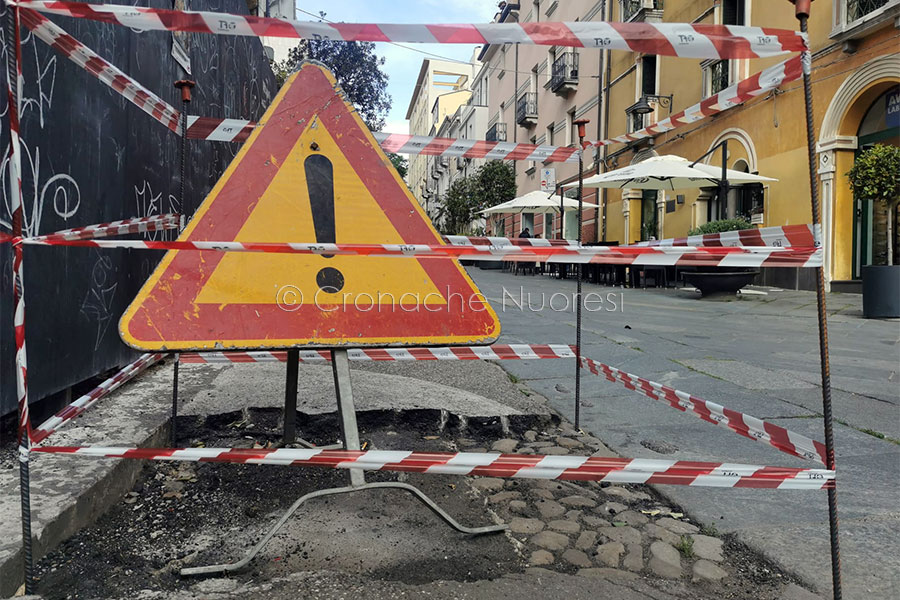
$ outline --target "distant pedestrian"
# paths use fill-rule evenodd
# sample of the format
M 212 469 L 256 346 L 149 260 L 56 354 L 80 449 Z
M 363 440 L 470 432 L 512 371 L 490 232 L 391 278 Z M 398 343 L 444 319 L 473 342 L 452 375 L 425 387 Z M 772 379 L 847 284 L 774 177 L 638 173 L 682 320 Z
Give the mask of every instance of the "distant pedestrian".
M 530 232 L 528 227 L 524 228 L 519 235 L 519 238 L 532 238 L 532 236 Z

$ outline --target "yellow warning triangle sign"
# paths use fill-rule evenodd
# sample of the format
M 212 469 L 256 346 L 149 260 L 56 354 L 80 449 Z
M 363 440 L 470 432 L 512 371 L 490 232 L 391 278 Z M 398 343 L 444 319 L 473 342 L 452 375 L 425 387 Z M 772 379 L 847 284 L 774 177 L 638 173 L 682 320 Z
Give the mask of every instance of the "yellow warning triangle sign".
M 120 320 L 120 334 L 131 347 L 147 350 L 196 350 L 310 347 L 414 346 L 491 343 L 500 332 L 497 316 L 455 259 L 204 252 L 183 250 L 169 251 Z M 354 109 L 344 100 L 331 73 L 315 63 L 306 63 L 285 84 L 259 124 L 178 239 L 196 241 L 293 242 L 401 244 L 407 243 L 440 244 L 440 237 Z

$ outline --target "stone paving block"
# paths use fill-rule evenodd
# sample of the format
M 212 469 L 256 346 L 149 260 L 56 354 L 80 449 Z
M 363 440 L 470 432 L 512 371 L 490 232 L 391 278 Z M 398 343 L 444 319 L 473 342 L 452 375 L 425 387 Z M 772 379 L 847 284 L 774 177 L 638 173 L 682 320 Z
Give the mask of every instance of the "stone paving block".
M 497 452 L 506 453 L 511 453 L 515 450 L 518 445 L 518 441 L 516 440 L 507 438 L 495 441 L 492 445 L 492 450 Z
M 679 579 L 682 575 L 681 558 L 678 550 L 666 543 L 661 541 L 654 541 L 650 547 L 650 559 L 648 565 L 652 572 L 661 577 L 672 579 Z
M 603 492 L 609 496 L 612 496 L 627 502 L 634 502 L 642 500 L 651 500 L 651 497 L 647 494 L 643 492 L 637 492 L 629 490 L 623 487 L 614 486 L 610 486 L 603 489 Z
M 555 551 L 561 550 L 567 547 L 569 543 L 569 538 L 565 535 L 560 533 L 544 530 L 531 537 L 528 541 L 537 546 L 548 550 Z
M 532 553 L 529 560 L 530 565 L 538 566 L 543 565 L 549 565 L 553 563 L 555 559 L 552 553 L 545 550 L 537 550 Z
M 532 442 L 536 441 L 538 435 L 536 431 L 532 430 L 528 430 L 523 434 L 523 438 L 528 442 Z
M 639 544 L 628 544 L 626 547 L 626 554 L 622 562 L 622 566 L 629 571 L 640 571 L 644 568 L 643 547 Z
M 541 499 L 552 500 L 554 499 L 554 495 L 552 491 L 548 489 L 540 488 L 534 488 L 528 491 L 533 496 Z
M 621 512 L 628 510 L 627 506 L 618 502 L 607 501 L 609 502 L 606 502 L 598 508 L 598 512 L 604 515 L 615 515 Z
M 512 533 L 527 534 L 536 534 L 543 530 L 545 526 L 544 522 L 538 519 L 528 518 L 513 518 L 509 523 L 509 529 Z
M 599 531 L 600 535 L 611 541 L 617 541 L 627 545 L 630 544 L 641 544 L 641 533 L 636 528 L 626 526 L 624 527 L 609 527 Z
M 656 524 L 676 534 L 682 535 L 687 534 L 694 534 L 699 532 L 699 528 L 692 524 L 685 522 L 676 520 L 669 517 L 664 517 L 656 521 Z
M 557 502 L 553 500 L 543 500 L 536 503 L 536 507 L 543 518 L 548 519 L 559 517 L 565 514 L 565 508 Z
M 613 520 L 625 523 L 632 526 L 640 526 L 648 523 L 649 519 L 644 515 L 632 510 L 627 510 L 615 514 Z
M 586 552 L 593 547 L 596 542 L 598 533 L 592 531 L 583 531 L 576 540 L 575 547 L 578 549 Z
M 592 564 L 588 556 L 583 552 L 579 550 L 570 548 L 564 551 L 561 558 L 566 562 L 580 568 L 592 567 Z
M 528 511 L 528 506 L 527 502 L 520 500 L 511 500 L 508 506 L 511 512 L 518 514 L 526 514 Z
M 494 494 L 488 497 L 487 500 L 488 503 L 493 504 L 501 503 L 521 498 L 521 492 L 517 491 L 503 491 Z
M 692 581 L 696 582 L 704 580 L 711 581 L 718 581 L 728 576 L 728 573 L 724 570 L 712 562 L 700 558 L 693 566 L 693 576 Z
M 661 540 L 674 546 L 680 542 L 680 537 L 670 531 L 659 526 L 654 523 L 649 523 L 644 527 L 644 531 L 647 532 L 650 537 Z
M 581 530 L 581 526 L 576 521 L 568 520 L 553 520 L 546 525 L 551 529 L 568 534 L 576 534 Z
M 596 506 L 596 503 L 591 499 L 584 496 L 576 495 L 564 497 L 559 500 L 560 503 L 570 507 L 588 508 Z
M 693 552 L 700 558 L 715 562 L 720 562 L 724 560 L 723 551 L 723 540 L 705 535 L 695 534 L 691 536 L 693 543 Z
M 625 546 L 620 542 L 610 542 L 597 546 L 595 558 L 598 563 L 610 567 L 618 567 L 620 557 L 625 551 Z
M 542 454 L 549 455 L 565 455 L 569 454 L 569 450 L 567 448 L 559 446 L 552 446 L 542 450 Z

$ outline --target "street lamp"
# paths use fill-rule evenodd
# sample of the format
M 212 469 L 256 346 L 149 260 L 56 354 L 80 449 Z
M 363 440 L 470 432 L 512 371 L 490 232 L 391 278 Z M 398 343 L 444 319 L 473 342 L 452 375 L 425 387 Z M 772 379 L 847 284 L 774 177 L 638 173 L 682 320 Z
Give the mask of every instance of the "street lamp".
M 655 110 L 648 104 L 651 101 L 665 108 L 668 108 L 668 114 L 671 115 L 673 98 L 674 95 L 662 95 L 644 94 L 636 103 L 629 108 L 628 112 L 643 115 L 651 113 Z

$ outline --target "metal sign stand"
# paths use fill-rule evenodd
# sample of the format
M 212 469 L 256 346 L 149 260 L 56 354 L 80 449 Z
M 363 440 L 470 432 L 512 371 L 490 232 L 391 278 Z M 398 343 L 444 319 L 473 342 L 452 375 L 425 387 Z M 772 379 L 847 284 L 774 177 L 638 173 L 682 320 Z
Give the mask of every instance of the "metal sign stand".
M 185 568 L 179 572 L 183 576 L 212 574 L 237 571 L 248 565 L 297 510 L 300 506 L 309 500 L 326 496 L 377 489 L 399 489 L 411 494 L 455 530 L 468 535 L 480 535 L 505 531 L 509 526 L 505 524 L 476 527 L 467 527 L 461 524 L 439 506 L 423 492 L 410 484 L 398 482 L 382 482 L 366 483 L 363 469 L 349 469 L 349 486 L 319 490 L 303 495 L 290 506 L 281 518 L 251 550 L 240 560 L 234 563 Z M 345 450 L 360 450 L 360 442 L 352 390 L 348 355 L 346 349 L 331 350 L 332 365 L 338 410 Z M 297 350 L 291 350 L 289 354 L 288 365 L 297 364 L 297 360 L 291 358 L 291 352 L 297 356 Z

